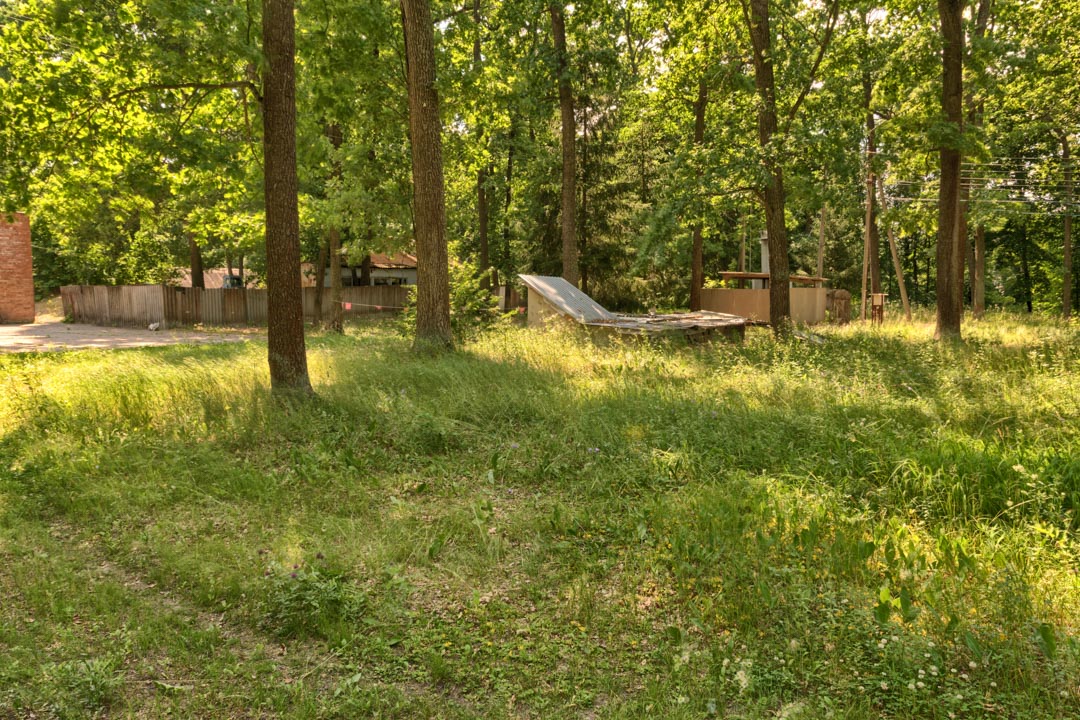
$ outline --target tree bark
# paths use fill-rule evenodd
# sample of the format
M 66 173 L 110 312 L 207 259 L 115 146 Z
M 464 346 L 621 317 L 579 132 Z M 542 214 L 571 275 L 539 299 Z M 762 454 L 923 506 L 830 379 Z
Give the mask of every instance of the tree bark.
M 553 3 L 549 5 L 557 63 L 559 100 L 561 121 L 562 171 L 561 214 L 561 226 L 563 278 L 575 286 L 580 282 L 579 253 L 576 234 L 576 126 L 573 95 L 570 80 L 564 16 L 564 10 L 561 5 Z
M 502 244 L 502 262 L 504 274 L 504 308 L 509 311 L 510 307 L 512 272 L 511 239 L 511 215 L 513 171 L 514 151 L 516 136 L 516 127 L 514 117 L 511 113 L 507 142 L 508 146 L 505 176 L 505 191 L 503 213 Z
M 191 282 L 191 287 L 196 288 L 205 289 L 205 280 L 204 269 L 200 249 L 194 238 L 194 234 L 189 232 L 187 236 L 189 247 Z
M 789 278 L 788 243 L 785 222 L 785 197 L 783 169 L 771 144 L 778 131 L 778 124 L 769 14 L 769 0 L 749 0 L 749 14 L 746 18 L 753 48 L 753 59 L 756 87 L 759 97 L 758 122 L 759 141 L 764 157 L 764 164 L 768 177 L 762 195 L 765 210 L 770 264 L 769 276 L 770 324 L 775 334 L 787 333 L 791 323 Z
M 582 143 L 581 184 L 580 222 L 581 226 L 578 251 L 579 262 L 580 287 L 585 294 L 589 294 L 589 267 L 587 250 L 588 246 L 588 191 L 590 179 L 589 174 L 589 128 L 588 119 L 589 107 L 586 99 L 584 110 Z
M 436 348 L 451 348 L 453 344 L 449 307 L 449 288 L 444 185 L 442 158 L 439 102 L 435 80 L 434 28 L 429 0 L 401 0 L 406 46 L 410 140 L 412 150 L 412 169 L 417 260 L 418 267 L 416 345 L 417 349 Z
M 488 174 L 484 162 L 477 171 L 476 183 L 479 251 L 479 270 L 481 287 L 486 289 L 490 287 L 490 260 L 488 231 L 489 227 L 489 210 L 486 183 Z M 473 47 L 473 71 L 479 76 L 482 59 L 481 36 L 481 0 L 474 0 L 472 16 L 475 26 L 475 33 Z M 482 144 L 484 136 L 483 126 L 477 126 L 477 142 Z
M 694 312 L 702 310 L 702 292 L 704 281 L 703 248 L 703 222 L 701 216 L 701 196 L 704 189 L 700 187 L 702 174 L 701 168 L 702 160 L 699 155 L 696 164 L 696 174 L 698 179 L 697 198 L 695 205 L 695 218 L 692 235 L 690 310 Z M 708 87 L 704 78 L 699 80 L 697 100 L 694 104 L 694 134 L 693 139 L 694 147 L 700 154 L 704 140 L 705 118 L 708 101 Z
M 867 183 L 867 218 L 868 226 L 867 233 L 870 289 L 871 293 L 881 293 L 880 246 L 880 233 L 878 225 L 875 192 L 877 181 L 874 165 L 876 153 L 876 120 L 871 106 L 873 87 L 873 82 L 868 70 L 863 75 L 864 104 L 867 145 L 866 156 L 868 178 Z
M 904 278 L 902 265 L 894 232 L 891 225 L 886 224 L 886 227 L 891 256 L 903 307 L 907 322 L 912 322 L 912 316 L 909 299 Z M 884 190 L 881 182 L 877 184 L 878 198 L 881 207 L 884 211 L 886 207 Z
M 340 231 L 336 226 L 332 226 L 327 232 L 330 258 L 331 288 L 331 315 L 328 330 L 340 334 L 344 332 L 344 312 L 341 265 L 341 252 Z
M 974 318 L 982 318 L 985 313 L 985 269 L 986 265 L 985 238 L 985 227 L 980 222 L 976 227 L 973 248 L 975 259 L 973 267 L 972 284 L 972 310 Z
M 331 318 L 327 328 L 331 331 L 340 334 L 344 333 L 344 311 L 341 272 L 341 230 L 336 224 L 327 229 L 327 243 L 329 247 L 331 278 Z M 325 126 L 325 133 L 335 153 L 332 165 L 332 173 L 334 177 L 340 179 L 342 173 L 340 161 L 336 154 L 343 145 L 343 134 L 339 125 L 331 123 Z
M 293 0 L 263 0 L 262 33 L 265 62 L 263 95 L 264 153 L 268 304 L 268 355 L 272 390 L 278 391 L 297 391 L 308 394 L 312 393 L 306 358 L 301 287 L 296 150 L 295 59 L 295 17 Z
M 962 317 L 963 253 L 960 244 L 960 211 L 961 152 L 957 146 L 963 123 L 963 55 L 964 51 L 963 12 L 965 0 L 937 0 L 944 44 L 942 59 L 942 110 L 947 121 L 954 125 L 953 136 L 940 149 L 941 176 L 939 194 L 937 257 L 937 314 L 936 337 L 940 339 L 960 338 Z
M 1062 316 L 1067 319 L 1071 316 L 1073 291 L 1072 286 L 1073 273 L 1072 258 L 1072 215 L 1074 211 L 1073 204 L 1073 174 L 1070 143 L 1067 131 L 1062 133 L 1061 138 L 1064 178 L 1065 212 L 1063 234 L 1063 269 Z
M 976 318 L 982 318 L 985 312 L 985 229 L 981 223 L 976 226 L 974 243 L 970 241 L 967 219 L 970 206 L 970 182 L 964 185 L 963 246 L 968 265 L 971 299 L 972 315 Z M 989 23 L 992 0 L 980 0 L 975 14 L 974 39 L 980 39 L 985 37 Z M 976 127 L 981 125 L 984 107 L 982 101 L 975 98 L 974 93 L 970 93 L 968 99 L 968 124 Z
M 1025 293 L 1026 309 L 1029 314 L 1033 312 L 1033 292 L 1029 258 L 1029 244 L 1027 224 L 1023 222 L 1020 229 L 1021 233 L 1020 259 L 1021 263 L 1021 270 Z
M 362 259 L 358 281 L 359 286 L 367 287 L 372 285 L 371 276 L 371 257 L 369 253 Z M 354 273 L 355 275 L 355 268 L 353 268 Z

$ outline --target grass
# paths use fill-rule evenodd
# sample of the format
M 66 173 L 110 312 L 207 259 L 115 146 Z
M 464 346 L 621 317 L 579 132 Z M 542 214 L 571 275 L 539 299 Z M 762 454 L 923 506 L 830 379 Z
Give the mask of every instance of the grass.
M 1080 326 L 1001 315 L 968 326 L 964 345 L 936 345 L 928 323 L 824 329 L 822 342 L 779 343 L 755 330 L 742 346 L 592 345 L 574 336 L 502 329 L 442 358 L 414 357 L 406 341 L 377 325 L 310 339 L 310 367 L 319 398 L 306 405 L 281 405 L 268 395 L 264 344 L 0 356 L 0 717 L 142 716 L 456 718 L 1072 718 L 1080 714 Z

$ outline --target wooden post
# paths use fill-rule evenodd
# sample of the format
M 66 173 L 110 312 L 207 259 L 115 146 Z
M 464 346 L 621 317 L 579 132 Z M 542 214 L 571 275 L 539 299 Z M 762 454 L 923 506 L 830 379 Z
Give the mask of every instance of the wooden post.
M 891 224 L 886 224 L 887 233 L 890 249 L 898 284 L 905 316 L 908 322 L 912 322 L 912 316 L 906 288 L 906 283 L 904 279 L 902 267 L 899 257 L 894 233 Z M 880 202 L 883 211 L 885 208 L 885 197 L 883 187 L 883 183 L 878 183 L 878 190 Z

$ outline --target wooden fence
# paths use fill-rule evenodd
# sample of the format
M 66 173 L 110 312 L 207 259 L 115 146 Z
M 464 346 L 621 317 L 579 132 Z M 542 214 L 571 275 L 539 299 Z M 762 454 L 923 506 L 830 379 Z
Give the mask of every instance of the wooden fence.
M 61 289 L 64 314 L 74 322 L 102 325 L 144 327 L 157 322 L 163 328 L 175 326 L 200 324 L 214 326 L 265 325 L 267 321 L 267 291 L 263 289 L 216 289 L 182 288 L 158 285 L 137 286 L 66 286 Z M 342 297 L 346 316 L 398 311 L 405 303 L 408 290 L 402 286 L 363 286 L 342 288 Z M 314 319 L 315 301 L 315 288 L 302 288 L 305 319 Z M 325 287 L 322 300 L 323 319 L 330 317 L 332 305 L 330 289 Z

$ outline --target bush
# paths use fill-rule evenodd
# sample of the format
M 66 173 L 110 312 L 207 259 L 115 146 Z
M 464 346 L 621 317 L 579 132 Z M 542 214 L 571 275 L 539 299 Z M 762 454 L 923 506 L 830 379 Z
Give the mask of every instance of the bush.
M 450 310 L 452 331 L 457 342 L 464 342 L 474 339 L 485 330 L 500 322 L 503 317 L 498 311 L 498 299 L 492 292 L 481 285 L 481 275 L 473 263 L 454 262 L 450 269 Z M 416 286 L 408 288 L 409 292 L 402 312 L 399 316 L 398 325 L 400 332 L 407 337 L 414 337 L 416 327 Z
M 288 567 L 273 562 L 264 573 L 268 586 L 263 606 L 263 626 L 283 638 L 307 635 L 330 638 L 343 625 L 360 617 L 366 604 L 366 596 L 342 573 L 308 564 L 298 564 Z

